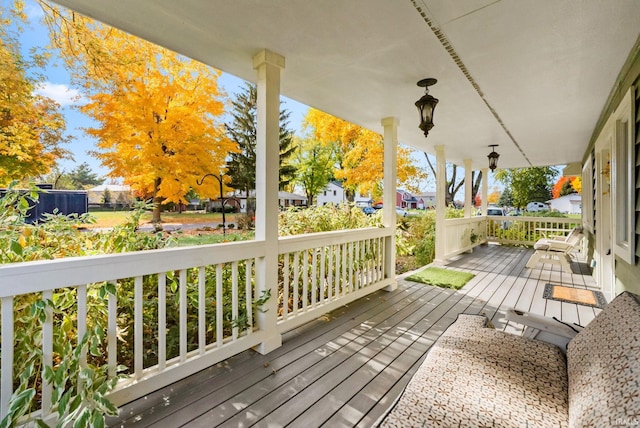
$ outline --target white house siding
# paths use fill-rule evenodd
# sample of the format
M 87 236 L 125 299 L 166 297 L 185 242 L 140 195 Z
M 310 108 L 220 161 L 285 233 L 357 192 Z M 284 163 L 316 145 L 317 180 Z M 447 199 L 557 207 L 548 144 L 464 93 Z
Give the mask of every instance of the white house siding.
M 549 204 L 551 209 L 552 210 L 567 214 L 581 214 L 581 196 L 578 194 L 572 194 L 568 195 L 565 195 L 558 198 L 547 201 L 547 204 Z
M 325 188 L 325 189 L 316 196 L 317 204 L 319 206 L 321 206 L 329 204 L 338 205 L 346 201 L 346 197 L 345 192 L 343 188 L 339 183 L 335 182 L 330 182 Z
M 640 255 L 640 178 L 640 127 L 640 100 L 640 54 L 640 39 L 631 51 L 632 53 L 622 70 L 614 86 L 615 90 L 610 97 L 609 102 L 604 109 L 604 113 L 595 127 L 594 133 L 591 139 L 591 143 L 583 158 L 583 167 L 588 171 L 593 170 L 592 190 L 594 189 L 597 176 L 596 166 L 593 160 L 595 143 L 597 138 L 601 134 L 606 123 L 630 88 L 634 88 L 635 125 L 632 143 L 634 147 L 632 159 L 630 159 L 632 171 L 636 176 L 629 178 L 634 185 L 635 192 L 630 204 L 634 208 L 635 256 L 632 264 L 615 255 L 614 271 L 615 281 L 615 292 L 618 293 L 627 290 L 640 295 L 640 267 L 637 262 Z M 598 208 L 598 197 L 597 192 L 593 192 L 593 215 L 594 219 Z M 595 239 L 593 234 L 589 234 L 589 254 L 593 251 Z M 616 207 L 613 206 L 613 219 L 617 219 Z M 588 217 L 590 213 L 583 213 L 583 218 Z M 595 259 L 596 265 L 602 261 Z M 587 160 L 593 164 L 586 164 Z
M 430 209 L 435 208 L 436 203 L 436 199 L 435 192 L 427 192 L 423 194 L 417 195 L 415 196 L 418 201 L 417 209 Z

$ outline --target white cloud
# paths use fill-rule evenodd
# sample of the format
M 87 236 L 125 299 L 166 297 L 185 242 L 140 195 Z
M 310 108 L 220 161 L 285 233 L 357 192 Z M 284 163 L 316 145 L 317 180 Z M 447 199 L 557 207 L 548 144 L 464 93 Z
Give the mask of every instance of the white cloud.
M 45 82 L 36 88 L 35 93 L 52 99 L 62 106 L 72 105 L 77 103 L 79 98 L 79 92 L 75 89 L 69 88 L 69 86 L 65 84 L 58 84 L 49 82 Z
M 42 8 L 38 5 L 32 2 L 26 2 L 24 10 L 28 17 L 29 21 L 34 22 L 41 19 L 44 15 Z

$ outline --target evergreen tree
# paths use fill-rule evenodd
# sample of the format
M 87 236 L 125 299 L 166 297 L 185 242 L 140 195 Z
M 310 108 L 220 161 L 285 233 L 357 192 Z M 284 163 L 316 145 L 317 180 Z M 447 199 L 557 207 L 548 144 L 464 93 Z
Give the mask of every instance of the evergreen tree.
M 81 164 L 69 173 L 70 178 L 74 184 L 76 189 L 85 189 L 94 186 L 102 184 L 104 182 L 104 178 L 99 178 L 97 174 L 92 172 L 88 164 L 86 162 Z
M 233 118 L 230 124 L 225 124 L 228 137 L 237 144 L 239 152 L 230 153 L 227 165 L 228 169 L 226 175 L 230 177 L 229 185 L 234 188 L 240 189 L 248 195 L 251 190 L 255 189 L 257 117 L 257 89 L 255 85 L 247 82 L 243 91 L 238 94 L 232 102 L 231 113 Z M 279 147 L 280 154 L 279 183 L 279 188 L 282 189 L 292 181 L 296 172 L 296 168 L 287 162 L 295 151 L 295 147 L 293 143 L 293 132 L 288 129 L 290 113 L 281 108 L 279 118 L 280 122 Z
M 498 205 L 501 206 L 506 207 L 510 207 L 514 206 L 514 205 L 510 188 L 506 187 L 505 187 L 500 196 L 498 200 Z
M 568 180 L 563 183 L 560 193 L 560 196 L 570 195 L 571 194 L 576 193 L 576 192 L 572 186 L 572 184 L 570 180 Z

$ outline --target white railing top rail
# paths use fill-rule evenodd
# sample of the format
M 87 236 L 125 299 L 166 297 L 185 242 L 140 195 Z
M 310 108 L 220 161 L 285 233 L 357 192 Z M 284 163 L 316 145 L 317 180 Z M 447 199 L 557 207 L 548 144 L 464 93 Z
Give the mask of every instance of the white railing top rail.
M 501 221 L 509 221 L 513 222 L 518 221 L 523 222 L 546 223 L 568 224 L 579 223 L 581 222 L 581 219 L 562 217 L 546 217 L 524 216 L 498 216 L 490 215 L 486 217 L 487 219 Z
M 455 218 L 445 219 L 446 226 L 447 225 L 456 225 L 460 224 L 479 223 L 486 221 L 486 217 L 482 216 L 473 216 L 475 217 L 471 217 L 465 218 L 466 217 L 459 218 Z
M 83 284 L 115 280 L 207 265 L 211 265 L 264 256 L 266 250 L 264 241 L 245 241 L 230 243 L 205 245 L 194 247 L 183 247 L 115 254 L 75 257 L 11 264 L 0 266 L 0 298 Z
M 313 233 L 301 235 L 284 236 L 279 238 L 279 254 L 326 246 L 331 244 L 336 245 L 362 240 L 391 236 L 393 232 L 391 228 L 375 227 L 368 227 L 370 228 L 355 229 L 324 232 Z

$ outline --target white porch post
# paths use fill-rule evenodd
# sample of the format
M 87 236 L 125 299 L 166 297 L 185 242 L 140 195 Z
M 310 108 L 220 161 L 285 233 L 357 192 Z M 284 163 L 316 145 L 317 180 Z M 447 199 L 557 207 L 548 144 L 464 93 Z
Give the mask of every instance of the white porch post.
M 472 159 L 464 159 L 465 175 L 465 193 L 464 216 L 466 219 L 471 217 L 473 203 L 472 198 L 473 183 L 472 180 Z
M 484 168 L 480 171 L 482 171 L 482 192 L 481 199 L 482 215 L 486 216 L 487 214 L 487 209 L 488 203 L 487 199 L 488 195 L 488 168 Z
M 278 257 L 278 217 L 279 211 L 278 200 L 279 178 L 279 120 L 280 98 L 280 74 L 285 65 L 284 57 L 264 49 L 253 57 L 253 65 L 257 72 L 257 115 L 256 168 L 256 202 L 255 239 L 265 241 L 267 250 L 265 257 L 256 261 L 256 288 L 259 298 L 261 293 L 269 291 L 271 296 L 262 310 L 256 314 L 257 324 L 260 330 L 267 333 L 267 338 L 255 349 L 263 355 L 281 346 L 282 338 L 277 329 Z
M 388 292 L 397 289 L 397 283 L 395 280 L 395 257 L 396 259 L 395 244 L 396 214 L 395 206 L 396 204 L 397 168 L 397 128 L 399 124 L 399 120 L 393 116 L 382 119 L 381 123 L 384 128 L 384 138 L 383 143 L 384 147 L 383 180 L 383 223 L 385 227 L 391 228 L 393 232 L 390 237 L 386 238 L 385 247 L 385 270 L 387 278 L 394 278 L 391 284 L 385 288 Z
M 436 152 L 436 229 L 435 252 L 435 258 L 434 262 L 437 264 L 444 264 L 445 242 L 445 224 L 444 226 L 446 207 L 446 172 L 445 149 L 445 145 L 438 145 L 434 147 Z

